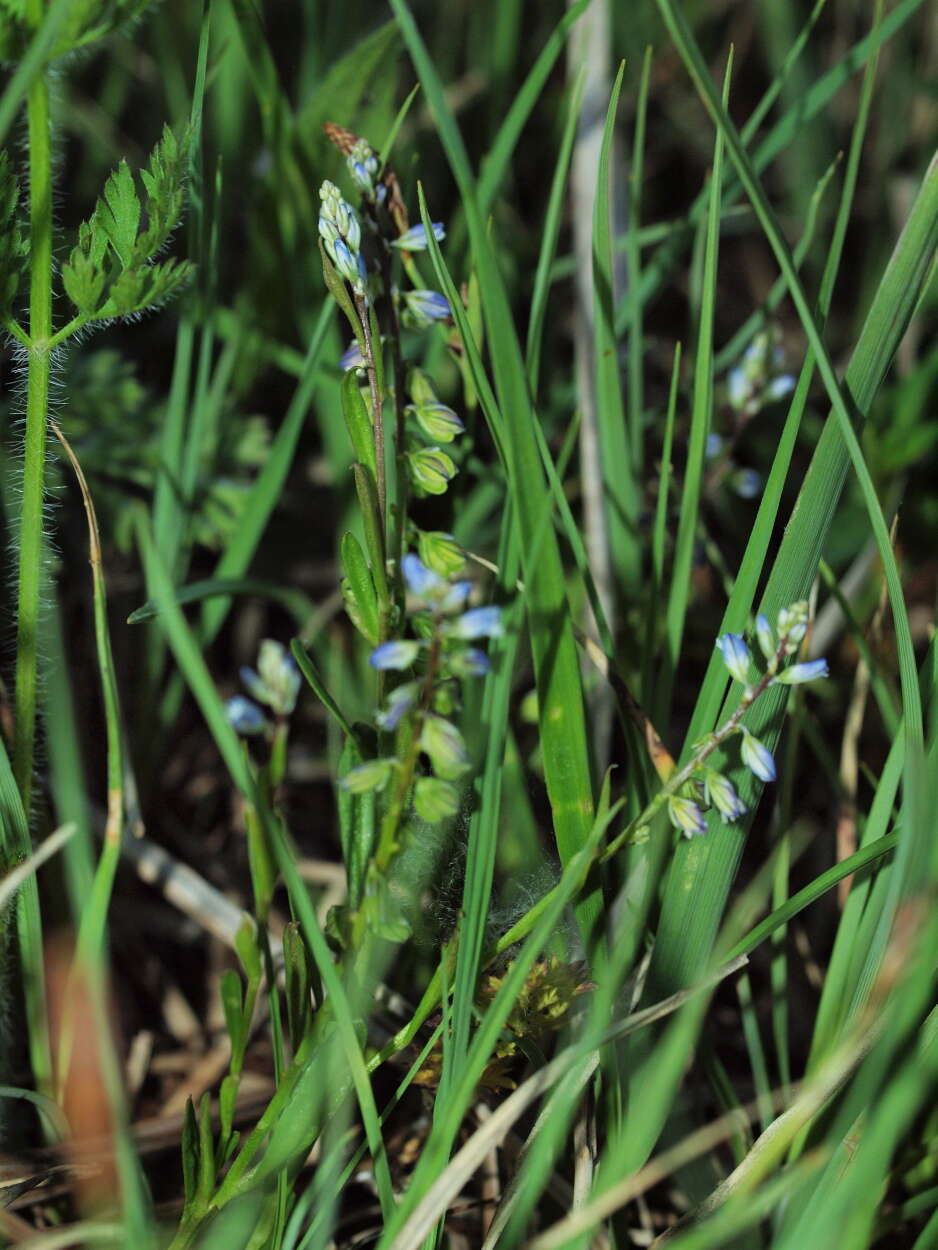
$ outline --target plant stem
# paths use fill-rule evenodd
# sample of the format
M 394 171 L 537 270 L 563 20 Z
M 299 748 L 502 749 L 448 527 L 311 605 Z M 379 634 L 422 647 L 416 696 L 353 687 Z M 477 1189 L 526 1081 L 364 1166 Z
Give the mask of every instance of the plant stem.
M 377 486 L 378 507 L 382 530 L 385 552 L 387 551 L 388 528 L 384 424 L 383 413 L 383 399 L 378 381 L 375 353 L 376 348 L 371 331 L 369 307 L 365 296 L 355 293 L 355 301 L 364 336 L 366 364 L 372 403 L 377 474 Z M 380 350 L 380 342 L 376 349 Z
M 31 259 L 29 347 L 24 473 L 20 521 L 17 646 L 15 691 L 16 711 L 14 747 L 14 773 L 28 817 L 32 778 L 37 707 L 37 640 L 43 547 L 42 520 L 52 320 L 52 187 L 50 108 L 48 80 L 45 73 L 38 75 L 30 89 L 27 102 L 30 176 L 30 227 Z M 41 0 L 33 0 L 32 8 L 42 10 Z

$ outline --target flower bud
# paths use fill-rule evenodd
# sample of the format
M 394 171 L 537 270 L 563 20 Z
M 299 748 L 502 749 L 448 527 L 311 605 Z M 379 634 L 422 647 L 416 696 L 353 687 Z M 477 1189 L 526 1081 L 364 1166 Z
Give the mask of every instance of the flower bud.
M 751 661 L 750 654 L 745 642 L 741 635 L 733 633 L 727 633 L 718 638 L 715 645 L 719 650 L 725 666 L 733 677 L 744 685 L 748 683 Z
M 773 782 L 776 778 L 776 769 L 773 757 L 769 751 L 759 740 L 743 727 L 741 731 L 743 736 L 741 755 L 743 762 L 757 778 L 765 782 Z
M 449 483 L 456 474 L 457 470 L 451 458 L 437 447 L 430 447 L 407 453 L 407 463 L 413 483 L 419 489 L 428 494 L 439 495 L 445 492 Z
M 269 727 L 269 723 L 260 708 L 251 700 L 241 695 L 236 695 L 226 702 L 226 714 L 229 722 L 237 733 L 247 736 L 264 733 Z
M 412 227 L 392 242 L 392 246 L 405 250 L 412 251 L 426 250 L 428 243 L 427 233 L 422 223 Z M 441 242 L 445 237 L 445 230 L 442 223 L 432 223 L 433 234 L 436 241 Z
M 420 740 L 421 749 L 429 756 L 435 773 L 440 777 L 449 780 L 459 778 L 469 767 L 468 753 L 462 736 L 459 731 L 451 722 L 437 715 L 430 715 L 426 717 Z
M 407 640 L 393 640 L 385 643 L 373 650 L 369 658 L 371 666 L 380 671 L 394 670 L 401 671 L 411 667 L 415 661 L 420 650 L 421 644 L 415 641 Z
M 395 758 L 387 758 L 367 761 L 351 770 L 340 781 L 341 788 L 353 794 L 362 794 L 374 791 L 380 791 L 385 788 L 398 762 Z
M 667 802 L 669 816 L 673 825 L 681 830 L 687 837 L 706 834 L 707 830 L 706 822 L 697 804 L 690 800 L 679 795 L 671 795 Z
M 795 664 L 779 673 L 775 679 L 779 684 L 788 685 L 801 684 L 829 676 L 828 664 L 825 658 L 817 660 Z
M 450 782 L 434 777 L 423 777 L 417 781 L 414 792 L 414 806 L 419 817 L 428 823 L 436 823 L 459 814 L 459 798 L 457 790 Z

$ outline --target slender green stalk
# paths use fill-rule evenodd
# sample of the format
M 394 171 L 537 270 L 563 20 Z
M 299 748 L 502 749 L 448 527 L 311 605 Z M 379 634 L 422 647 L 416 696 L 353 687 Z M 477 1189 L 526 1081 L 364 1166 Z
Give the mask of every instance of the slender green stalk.
M 37 644 L 43 547 L 42 522 L 48 403 L 51 357 L 49 343 L 52 330 L 52 179 L 49 83 L 46 73 L 37 75 L 28 93 L 31 274 L 26 426 L 20 530 L 15 706 L 14 773 L 28 817 L 30 801 L 37 713 Z M 32 0 L 30 11 L 36 21 L 42 20 L 42 0 Z

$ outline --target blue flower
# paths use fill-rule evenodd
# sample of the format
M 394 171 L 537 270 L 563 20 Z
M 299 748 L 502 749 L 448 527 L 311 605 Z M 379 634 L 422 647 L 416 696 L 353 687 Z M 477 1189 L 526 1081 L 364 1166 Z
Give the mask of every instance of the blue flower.
M 365 368 L 365 363 L 358 341 L 354 340 L 339 359 L 339 367 L 344 373 L 355 368 Z
M 673 795 L 668 798 L 668 813 L 673 825 L 689 837 L 695 835 L 704 835 L 707 831 L 706 822 L 700 809 L 693 801 L 678 795 Z
M 706 444 L 705 455 L 707 459 L 712 459 L 719 455 L 723 449 L 724 441 L 721 435 L 715 432 L 711 432 L 707 437 Z
M 719 650 L 725 666 L 735 679 L 744 684 L 748 684 L 751 660 L 749 651 L 744 640 L 741 635 L 729 632 L 718 638 L 715 645 Z
M 237 733 L 244 735 L 253 735 L 260 734 L 266 731 L 269 724 L 260 707 L 251 700 L 241 695 L 236 695 L 226 702 L 226 714 L 229 722 Z
M 425 250 L 429 244 L 424 224 L 419 224 L 412 227 L 392 242 L 392 246 L 405 250 L 412 251 Z M 436 241 L 441 242 L 445 237 L 445 229 L 442 222 L 432 223 L 433 234 Z
M 448 624 L 447 631 L 449 636 L 468 640 L 485 637 L 500 637 L 504 631 L 501 608 L 494 606 L 487 606 L 469 610 L 460 617 Z
M 447 587 L 447 582 L 436 573 L 426 567 L 416 554 L 409 553 L 402 558 L 401 568 L 407 586 L 411 593 L 427 602 L 432 601 Z
M 393 670 L 400 671 L 411 667 L 418 655 L 421 645 L 418 641 L 404 640 L 388 641 L 379 646 L 370 654 L 369 661 L 372 667 L 380 671 Z
M 447 614 L 453 613 L 462 610 L 468 601 L 473 586 L 468 580 L 460 580 L 450 586 L 440 603 L 440 610 Z
M 790 685 L 801 684 L 829 676 L 828 662 L 823 659 L 795 664 L 779 673 L 776 679 L 779 684 Z
M 776 778 L 776 769 L 774 760 L 772 755 L 766 747 L 744 727 L 740 727 L 743 737 L 741 752 L 743 762 L 757 778 L 765 782 L 773 782 Z
M 376 715 L 376 722 L 381 729 L 389 732 L 396 729 L 402 718 L 413 705 L 417 696 L 417 684 L 412 682 L 395 688 L 389 695 L 384 709 Z

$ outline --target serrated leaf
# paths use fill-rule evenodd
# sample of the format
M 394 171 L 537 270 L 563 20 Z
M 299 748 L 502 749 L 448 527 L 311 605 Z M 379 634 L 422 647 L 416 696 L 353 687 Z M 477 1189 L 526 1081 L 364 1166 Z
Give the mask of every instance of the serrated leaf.
M 136 242 L 141 213 L 141 208 L 132 175 L 126 161 L 121 161 L 117 169 L 110 175 L 104 188 L 103 199 L 99 200 L 95 213 L 96 219 L 125 269 L 130 267 L 136 259 Z
M 151 155 L 147 168 L 140 173 L 147 194 L 145 210 L 148 225 L 138 240 L 137 251 L 138 259 L 148 259 L 161 249 L 178 223 L 182 213 L 189 139 L 189 132 L 185 133 L 181 143 L 177 143 L 174 132 L 165 125 L 161 138 Z
M 62 280 L 66 294 L 81 314 L 88 317 L 94 316 L 99 310 L 106 280 L 106 275 L 80 247 L 73 248 L 69 261 L 62 268 Z
M 195 267 L 188 261 L 169 260 L 153 266 L 125 270 L 112 285 L 107 302 L 101 309 L 99 315 L 107 317 L 131 315 L 162 304 L 179 290 L 192 276 Z

